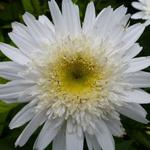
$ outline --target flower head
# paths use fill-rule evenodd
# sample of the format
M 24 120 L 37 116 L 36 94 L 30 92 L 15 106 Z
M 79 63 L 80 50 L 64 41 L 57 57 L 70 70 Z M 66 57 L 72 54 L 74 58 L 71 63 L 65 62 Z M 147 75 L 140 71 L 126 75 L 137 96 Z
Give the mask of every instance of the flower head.
M 43 126 L 34 145 L 34 149 L 43 150 L 53 141 L 53 150 L 83 150 L 84 137 L 86 139 L 89 150 L 94 149 L 115 150 L 113 136 L 121 136 L 125 133 L 120 120 L 120 113 L 139 122 L 147 123 L 146 112 L 139 104 L 150 103 L 150 95 L 141 89 L 150 86 L 149 81 L 150 74 L 141 70 L 150 65 L 150 57 L 144 57 L 134 58 L 142 49 L 136 41 L 139 39 L 145 28 L 145 24 L 136 24 L 128 27 L 128 21 L 131 15 L 126 15 L 127 9 L 122 6 L 114 10 L 110 6 L 104 9 L 96 16 L 93 2 L 89 3 L 87 7 L 83 24 L 81 26 L 78 7 L 69 0 L 63 0 L 62 5 L 62 14 L 54 0 L 50 0 L 49 5 L 53 21 L 53 23 L 45 16 L 41 16 L 37 19 L 28 13 L 23 14 L 23 19 L 26 25 L 15 22 L 12 24 L 13 30 L 9 35 L 11 39 L 16 45 L 16 48 L 1 42 L 0 48 L 3 53 L 13 61 L 0 62 L 0 75 L 11 81 L 6 84 L 0 86 L 0 98 L 9 103 L 17 102 L 20 103 L 27 103 L 25 107 L 13 118 L 10 124 L 11 129 L 19 127 L 28 122 L 28 124 L 23 131 L 17 140 L 15 145 L 23 146 L 38 127 Z
M 133 19 L 140 19 L 149 20 L 150 18 L 150 1 L 148 0 L 137 0 L 140 2 L 132 2 L 132 6 L 137 9 L 141 11 L 139 12 L 138 12 L 133 15 L 132 16 Z

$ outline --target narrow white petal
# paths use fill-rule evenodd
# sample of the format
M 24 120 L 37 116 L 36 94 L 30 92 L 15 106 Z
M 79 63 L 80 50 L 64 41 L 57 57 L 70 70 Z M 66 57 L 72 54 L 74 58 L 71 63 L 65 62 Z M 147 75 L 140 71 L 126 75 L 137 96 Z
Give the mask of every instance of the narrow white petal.
M 113 136 L 117 136 L 120 137 L 124 134 L 124 130 L 120 121 L 121 120 L 110 118 L 107 120 L 105 120 L 105 124 L 106 123 L 108 128 L 112 134 Z
M 124 91 L 122 99 L 123 101 L 128 102 L 134 103 L 145 104 L 150 103 L 150 94 L 141 89 L 137 90 L 138 89 L 132 89 L 134 90 Z
M 27 26 L 25 26 L 25 25 L 18 22 L 13 22 L 12 25 L 13 31 L 12 32 L 18 35 L 18 36 L 23 38 L 27 40 L 28 41 L 32 40 L 32 38 L 28 30 Z
M 99 36 L 101 39 L 105 40 L 105 39 L 107 35 L 105 34 L 109 33 L 107 31 L 109 30 L 111 22 L 113 10 L 111 7 L 106 7 L 108 8 L 103 9 L 99 15 L 97 17 L 93 28 L 93 32 L 94 34 Z
M 126 116 L 132 119 L 142 123 L 148 123 L 148 120 L 146 118 L 147 113 L 146 112 L 139 104 L 131 103 L 125 103 L 127 104 L 122 107 L 118 108 L 118 110 L 121 114 Z
M 41 48 L 39 43 L 41 43 L 40 39 L 42 38 L 38 36 L 37 37 L 37 32 L 42 32 L 39 29 L 35 31 L 35 27 L 33 27 L 31 26 L 36 26 L 37 29 L 37 22 L 36 21 L 34 17 L 34 20 L 33 20 L 29 22 L 36 22 L 36 24 L 34 23 L 32 24 L 34 25 L 30 25 L 26 26 L 20 23 L 16 22 L 12 23 L 12 26 L 13 30 L 10 34 L 9 32 L 9 36 L 14 43 L 18 46 L 21 52 L 25 54 L 29 57 L 30 57 L 30 55 L 34 50 L 35 52 L 40 51 L 40 47 Z M 28 13 L 23 16 L 27 16 L 28 19 Z M 43 35 L 45 35 L 44 33 Z M 38 39 L 36 38 L 38 37 Z
M 50 44 L 53 38 L 51 30 L 49 30 L 47 26 L 45 28 L 45 25 L 44 25 L 38 21 L 37 21 L 35 17 L 29 13 L 26 12 L 23 16 L 23 19 L 24 21 L 27 25 L 29 33 L 32 35 L 32 40 L 33 38 L 35 43 L 36 41 L 36 45 L 34 44 L 33 44 L 36 49 L 40 49 L 45 50 L 45 45 L 46 45 Z
M 30 61 L 28 57 L 24 55 L 21 51 L 18 51 L 20 50 L 16 48 L 6 44 L 2 43 L 0 43 L 0 48 L 3 53 L 12 60 L 17 63 L 23 65 L 25 65 Z
M 119 22 L 124 20 L 125 15 L 127 12 L 127 7 L 126 9 L 123 5 L 114 10 L 113 14 L 115 21 L 114 19 L 115 23 L 117 22 L 118 24 Z M 126 21 L 124 25 L 126 25 L 127 22 Z
M 10 123 L 9 126 L 11 129 L 16 128 L 23 125 L 24 124 L 32 119 L 35 114 L 35 111 L 34 106 L 35 106 L 37 101 L 33 100 L 35 101 L 33 101 L 25 106 L 22 110 L 17 113 Z
M 123 45 L 120 45 L 119 49 L 121 50 L 119 51 L 124 51 L 128 50 L 132 45 L 133 47 L 133 45 L 139 38 L 143 32 L 145 28 L 145 25 L 143 24 L 137 23 L 139 24 L 135 24 L 126 29 L 125 35 L 124 36 L 122 40 L 123 41 Z
M 64 120 L 59 118 L 55 120 L 48 120 L 44 125 L 34 145 L 34 149 L 42 150 L 46 148 L 56 136 L 60 129 L 62 125 L 63 121 Z
M 127 61 L 131 59 L 141 52 L 142 48 L 142 46 L 141 48 L 139 44 L 134 44 L 131 48 L 126 51 L 123 57 L 124 60 Z
M 39 31 L 41 31 L 38 25 L 38 22 L 37 22 L 35 17 L 31 14 L 26 12 L 23 16 L 23 19 L 28 28 L 28 29 L 32 29 L 33 32 L 30 31 L 32 30 L 29 30 L 33 37 L 34 36 L 39 36 L 39 39 L 42 35 L 43 36 L 41 32 Z M 33 34 L 37 33 L 36 34 L 36 35 Z
M 144 69 L 150 66 L 150 57 L 138 57 L 140 58 L 135 58 L 130 61 L 128 65 L 129 65 L 129 68 L 124 72 L 129 73 L 139 71 Z
M 50 30 L 54 32 L 54 26 L 50 20 L 48 19 L 49 18 L 44 15 L 40 15 L 42 16 L 39 16 L 39 20 L 40 22 L 48 27 L 49 27 Z
M 67 27 L 67 29 L 69 33 L 69 34 L 73 35 L 72 34 L 74 35 L 77 34 L 80 30 L 81 29 L 79 17 L 79 13 L 78 6 L 75 6 L 72 1 L 68 0 L 63 0 L 62 3 L 62 12 L 65 23 Z
M 136 2 L 132 2 L 132 6 L 136 8 L 136 9 L 143 10 L 145 9 L 144 5 L 141 4 L 143 3 Z
M 63 18 L 63 17 L 57 4 L 56 4 L 55 0 L 52 0 L 48 2 L 52 18 L 55 25 L 55 30 L 58 34 L 60 31 L 60 34 L 63 34 L 66 30 L 65 24 Z M 60 27 L 61 25 L 61 29 Z
M 15 80 L 20 79 L 22 78 L 16 75 L 17 74 L 12 73 L 9 71 L 10 72 L 4 71 L 0 71 L 0 77 L 4 78 L 8 80 Z
M 5 102 L 10 103 L 17 102 L 17 99 L 22 92 L 26 89 L 33 85 L 33 83 L 29 81 L 23 80 L 16 80 L 12 81 L 7 83 L 8 84 L 0 85 L 0 99 L 4 100 Z
M 101 150 L 101 148 L 98 142 L 97 141 L 96 137 L 93 135 L 91 135 L 87 133 L 85 133 L 85 136 L 87 144 L 89 150 Z
M 0 76 L 5 78 L 9 80 L 14 80 L 23 78 L 18 74 L 18 73 L 24 70 L 22 69 L 25 69 L 25 66 L 20 65 L 10 61 L 6 61 L 8 62 L 1 62 L 0 65 Z
M 10 93 L 6 94 L 4 94 L 0 95 L 0 99 L 5 102 L 8 103 L 12 103 L 17 102 L 17 99 L 19 95 L 21 92 L 18 92 L 14 93 L 8 94 Z
M 9 35 L 10 39 L 16 44 L 22 53 L 29 57 L 30 57 L 31 52 L 35 51 L 39 51 L 38 50 L 37 46 L 36 48 L 35 45 L 32 41 L 32 40 L 28 38 L 29 39 L 25 39 L 25 38 L 20 36 L 13 32 L 10 32 Z
M 132 84 L 134 88 L 145 88 L 150 87 L 150 73 L 142 71 L 140 71 L 138 72 L 132 73 L 125 75 L 125 79 L 131 84 Z
M 88 147 L 88 150 L 93 150 L 93 146 L 90 135 L 87 133 L 85 133 L 86 142 Z
M 31 101 L 39 94 L 39 90 L 37 86 L 35 85 L 36 86 L 32 86 L 28 88 L 23 91 L 22 92 L 19 96 L 17 100 L 19 102 L 27 102 Z
M 124 33 L 124 28 L 128 22 L 128 21 L 130 17 L 129 13 L 128 15 L 125 15 L 127 11 L 127 8 L 123 7 L 125 6 L 121 6 L 115 10 L 114 11 L 112 15 L 113 20 L 109 25 L 110 31 L 108 32 L 107 33 L 114 46 L 114 47 L 120 43 L 120 41 L 123 37 Z M 120 26 L 117 25 L 120 24 Z
M 30 137 L 36 130 L 46 119 L 45 115 L 45 111 L 43 111 L 41 112 L 36 114 L 35 116 L 29 123 L 18 138 L 15 144 L 17 146 L 22 146 L 27 142 Z
M 78 135 L 78 133 L 76 132 L 72 133 L 68 133 L 67 129 L 66 132 L 66 150 L 83 150 L 83 140 L 84 142 L 83 132 L 82 135 Z
M 30 81 L 24 80 L 13 80 L 15 81 L 11 81 L 5 84 L 1 84 L 0 87 L 0 94 L 10 93 L 17 92 L 21 91 L 33 85 L 34 85 L 34 83 Z
M 134 14 L 130 17 L 133 19 L 140 19 L 144 17 L 145 16 L 144 12 L 138 12 Z
M 65 132 L 66 128 L 64 127 L 63 126 L 55 138 L 53 142 L 53 146 L 52 150 L 66 150 L 66 135 L 65 134 L 66 130 Z
M 94 3 L 92 2 L 90 2 L 87 7 L 86 10 L 85 16 L 83 24 L 83 31 L 86 33 L 87 32 L 93 27 L 95 20 L 96 15 L 95 14 L 95 10 Z
M 97 126 L 96 124 L 97 128 L 97 132 L 95 134 L 96 137 L 98 142 L 102 148 L 104 150 L 115 150 L 115 147 L 114 140 L 108 128 L 107 129 L 107 125 L 103 122 L 105 121 L 99 120 L 97 122 Z

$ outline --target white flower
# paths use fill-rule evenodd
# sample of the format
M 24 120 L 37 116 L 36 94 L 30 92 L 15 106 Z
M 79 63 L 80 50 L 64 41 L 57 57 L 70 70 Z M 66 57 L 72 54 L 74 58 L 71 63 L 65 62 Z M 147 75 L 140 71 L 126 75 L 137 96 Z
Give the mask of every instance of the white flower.
M 43 150 L 53 141 L 53 150 L 83 150 L 84 137 L 86 139 L 89 150 L 97 150 L 102 148 L 104 150 L 114 150 L 115 146 L 113 136 L 122 136 L 124 132 L 119 115 L 120 113 L 139 122 L 147 123 L 146 112 L 139 104 L 145 104 L 150 102 L 150 95 L 140 88 L 150 87 L 150 73 L 140 71 L 150 65 L 150 57 L 145 57 L 133 58 L 143 49 L 136 42 L 144 31 L 146 25 L 139 23 L 128 27 L 128 21 L 131 15 L 126 15 L 127 9 L 122 6 L 114 10 L 110 7 L 105 8 L 95 17 L 95 9 L 92 1 L 87 7 L 85 17 L 81 28 L 78 7 L 69 0 L 63 0 L 62 5 L 62 14 L 55 1 L 51 0 L 49 5 L 53 21 L 53 23 L 45 16 L 40 16 L 38 20 L 34 18 L 31 14 L 27 13 L 23 14 L 23 19 L 26 25 L 15 22 L 12 24 L 13 30 L 9 35 L 12 41 L 16 44 L 17 48 L 3 43 L 0 44 L 0 48 L 3 53 L 13 61 L 0 62 L 0 75 L 5 78 L 12 81 L 0 86 L 0 98 L 9 103 L 19 102 L 20 103 L 28 103 L 13 119 L 10 124 L 11 129 L 19 127 L 28 122 L 28 124 L 17 140 L 15 145 L 23 146 L 38 127 L 43 125 L 40 133 L 34 145 L 34 149 Z
M 132 18 L 135 19 L 140 19 L 149 20 L 150 18 L 150 0 L 137 0 L 140 2 L 132 2 L 132 6 L 137 9 L 141 11 L 139 12 L 138 12 L 132 15 Z

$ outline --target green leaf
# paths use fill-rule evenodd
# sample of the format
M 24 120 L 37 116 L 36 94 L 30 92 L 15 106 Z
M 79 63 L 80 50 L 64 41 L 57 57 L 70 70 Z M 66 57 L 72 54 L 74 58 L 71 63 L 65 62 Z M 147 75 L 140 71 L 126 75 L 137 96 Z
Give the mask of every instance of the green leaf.
M 17 104 L 7 104 L 1 101 L 0 102 L 0 113 L 2 113 L 6 112 L 6 113 L 13 108 L 17 106 Z
M 34 12 L 34 7 L 33 9 L 32 1 L 30 0 L 22 0 L 22 4 L 24 8 L 25 11 L 32 13 Z
M 116 150 L 135 150 L 137 149 L 133 147 L 133 141 L 129 140 L 127 141 L 123 140 L 120 142 L 116 142 Z
M 32 0 L 32 4 L 37 15 L 41 14 L 41 9 L 39 0 Z
M 6 21 L 16 21 L 14 20 L 18 19 L 20 13 L 22 13 L 22 9 L 21 5 L 19 1 L 11 1 L 13 2 L 6 4 L 8 3 L 2 3 L 0 4 L 4 7 L 3 8 L 0 12 L 0 19 L 4 21 L 2 22 L 0 22 L 0 24 L 6 24 Z
M 7 104 L 1 101 L 0 102 L 0 133 L 2 133 L 3 129 L 4 128 L 6 119 L 8 114 L 10 110 L 17 106 L 17 104 Z

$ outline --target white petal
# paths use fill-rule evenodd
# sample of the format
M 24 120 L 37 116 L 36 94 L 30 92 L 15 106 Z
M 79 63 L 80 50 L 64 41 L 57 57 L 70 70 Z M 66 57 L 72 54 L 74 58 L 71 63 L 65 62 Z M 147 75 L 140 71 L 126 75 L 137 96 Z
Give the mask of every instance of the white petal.
M 72 34 L 74 35 L 80 32 L 81 28 L 79 16 L 79 13 L 78 6 L 75 6 L 71 0 L 63 0 L 62 3 L 62 12 L 65 23 L 67 27 L 67 29 L 72 36 Z
M 6 84 L 4 84 L 0 85 L 0 95 L 1 95 L 9 93 L 9 94 L 12 93 L 19 92 L 24 90 L 29 87 L 33 85 L 33 83 L 29 81 L 23 80 L 13 80 L 15 81 L 11 81 Z
M 113 21 L 111 21 L 111 23 L 109 25 L 110 31 L 106 33 L 108 34 L 110 39 L 113 42 L 111 42 L 114 46 L 114 47 L 120 43 L 120 41 L 123 37 L 124 33 L 124 28 L 128 22 L 128 21 L 130 17 L 129 13 L 128 15 L 125 15 L 127 11 L 127 8 L 123 7 L 125 6 L 121 6 L 115 10 L 112 15 Z
M 20 36 L 17 34 L 13 32 L 10 32 L 9 35 L 10 39 L 16 44 L 22 53 L 29 57 L 30 57 L 31 52 L 36 51 L 38 51 L 38 49 L 39 48 L 35 47 L 35 43 L 32 42 L 32 39 L 28 38 L 29 39 L 25 39 L 25 38 Z
M 0 85 L 0 99 L 1 99 L 8 103 L 12 103 L 17 102 L 17 99 L 22 92 L 26 89 L 33 85 L 34 84 L 29 81 L 23 80 L 16 80 L 12 81 L 7 83 L 8 84 Z
M 124 130 L 120 121 L 121 120 L 110 118 L 107 120 L 105 120 L 105 124 L 106 123 L 108 128 L 112 134 L 113 136 L 117 136 L 120 137 L 124 134 Z
M 9 80 L 14 80 L 23 78 L 18 74 L 18 73 L 24 70 L 22 69 L 25 69 L 25 66 L 20 65 L 10 61 L 6 61 L 8 62 L 1 62 L 0 65 L 0 76 L 5 78 Z
M 10 129 L 13 129 L 23 125 L 24 124 L 33 118 L 35 114 L 35 110 L 34 106 L 36 105 L 37 101 L 33 100 L 35 101 L 33 101 L 25 106 L 22 110 L 18 112 L 12 120 L 9 125 Z
M 15 144 L 16 146 L 20 145 L 18 146 L 23 146 L 28 140 L 30 137 L 36 130 L 46 119 L 45 111 L 43 111 L 41 112 L 36 114 L 35 116 L 29 123 L 18 138 Z
M 33 31 L 36 29 L 34 28 L 33 30 L 31 29 L 33 25 L 29 26 L 28 27 L 20 23 L 16 22 L 12 23 L 12 25 L 13 30 L 10 34 L 9 32 L 9 36 L 14 43 L 19 47 L 20 51 L 26 55 L 30 58 L 31 53 L 35 51 L 35 52 L 40 51 L 40 47 L 41 48 L 39 43 L 41 43 L 41 40 L 40 42 L 38 41 L 42 38 L 41 37 L 37 39 L 37 31 Z M 36 21 L 34 17 L 34 21 L 33 20 L 30 22 L 35 22 Z M 24 15 L 27 16 L 28 19 L 28 14 L 26 14 Z M 37 24 L 36 27 L 37 29 Z M 32 23 L 34 24 L 36 23 Z M 45 35 L 44 33 L 43 35 Z
M 87 133 L 85 133 L 85 136 L 87 144 L 89 150 L 101 150 L 101 148 L 98 142 L 97 141 L 96 137 L 93 135 L 91 135 Z
M 31 37 L 26 26 L 25 25 L 18 22 L 13 22 L 12 24 L 13 32 L 17 34 L 18 36 L 23 37 L 26 39 L 31 39 Z
M 39 94 L 39 90 L 36 85 L 34 86 L 32 86 L 28 88 L 23 91 L 22 92 L 19 96 L 17 100 L 17 102 L 27 102 L 31 101 Z
M 97 126 L 96 124 L 97 128 L 97 132 L 95 134 L 96 137 L 98 142 L 102 148 L 104 150 L 115 150 L 115 146 L 113 138 L 108 128 L 107 129 L 107 125 L 103 122 L 105 121 L 99 120 L 97 122 Z
M 130 48 L 132 45 L 133 47 L 133 45 L 139 38 L 143 32 L 145 28 L 145 25 L 143 24 L 137 23 L 139 24 L 135 24 L 126 29 L 125 35 L 124 36 L 122 40 L 124 42 L 120 45 L 118 45 L 118 49 L 120 49 L 120 51 L 124 51 L 124 52 Z
M 33 108 L 31 108 L 25 112 L 23 113 L 25 114 L 23 114 L 16 119 L 15 122 L 13 119 L 13 124 L 11 121 L 10 125 L 10 129 L 18 128 L 19 127 L 23 125 L 29 121 L 33 118 L 35 114 L 34 113 L 35 109 Z
M 0 71 L 0 75 L 1 77 L 6 79 L 9 80 L 15 80 L 20 79 L 20 77 L 15 75 L 15 74 L 10 72 L 4 71 Z
M 124 23 L 124 19 L 126 12 L 127 14 L 127 7 L 126 9 L 123 5 L 121 6 L 114 10 L 116 11 L 113 12 L 114 20 L 115 18 L 114 23 L 118 22 L 116 23 L 120 23 L 122 20 Z M 123 24 L 121 25 L 126 25 L 127 22 L 126 22 Z
M 7 93 L 9 94 L 4 94 L 0 95 L 0 99 L 5 102 L 8 103 L 13 103 L 17 102 L 17 99 L 19 95 L 21 92 L 17 92 L 15 93 L 9 93 L 11 94 Z
M 129 65 L 129 67 L 125 72 L 125 73 L 129 73 L 139 71 L 144 69 L 148 67 L 149 65 L 150 67 L 150 57 L 138 57 L 140 58 L 135 58 L 130 61 L 128 65 Z
M 132 6 L 136 8 L 136 9 L 143 10 L 145 9 L 144 5 L 141 4 L 143 3 L 136 2 L 132 2 Z
M 77 132 L 68 133 L 68 130 L 66 130 L 66 150 L 83 150 L 83 142 L 84 140 L 83 133 L 80 135 L 79 136 Z
M 96 15 L 95 14 L 95 10 L 94 3 L 92 2 L 90 2 L 87 7 L 86 10 L 86 11 L 83 24 L 83 31 L 86 33 L 87 32 L 91 29 L 94 24 Z
M 118 108 L 118 110 L 121 114 L 126 116 L 132 119 L 142 123 L 148 123 L 148 120 L 146 118 L 146 114 L 147 114 L 145 110 L 138 104 L 132 103 L 128 103 L 130 104 L 127 104 L 122 107 Z
M 103 9 L 99 15 L 97 16 L 94 27 L 93 28 L 93 32 L 94 34 L 99 36 L 101 39 L 105 40 L 107 31 L 108 31 L 110 26 L 112 17 L 113 9 L 110 7 L 106 7 L 108 8 Z
M 132 73 L 125 75 L 125 79 L 131 84 L 133 84 L 131 85 L 135 88 L 145 88 L 150 87 L 150 73 L 142 71 L 137 72 L 133 73 Z
M 12 60 L 17 63 L 23 65 L 28 65 L 26 64 L 30 61 L 29 58 L 22 53 L 20 52 L 22 51 L 18 51 L 20 50 L 16 48 L 6 44 L 2 43 L 0 43 L 0 48 L 3 53 Z
M 42 150 L 46 148 L 56 136 L 60 129 L 62 125 L 63 121 L 63 119 L 57 118 L 59 119 L 52 120 L 48 120 L 44 125 L 34 145 L 34 149 Z
M 134 89 L 132 90 L 124 91 L 123 95 L 122 100 L 126 102 L 132 102 L 130 103 L 134 102 L 133 103 L 145 104 L 150 103 L 150 94 L 141 89 L 138 90 Z
M 64 22 L 63 17 L 58 6 L 55 1 L 56 0 L 52 0 L 48 2 L 52 18 L 55 25 L 55 31 L 59 34 L 60 32 L 61 35 L 65 33 L 66 31 L 66 27 Z M 61 29 L 60 27 L 61 25 Z
M 66 141 L 65 130 L 66 130 L 64 126 L 59 132 L 55 138 L 53 142 L 53 146 L 52 150 L 66 150 Z
M 23 19 L 29 30 L 33 37 L 34 36 L 38 36 L 39 38 L 43 37 L 42 33 L 39 31 L 41 31 L 39 27 L 38 22 L 37 22 L 35 17 L 31 14 L 26 12 L 23 16 Z
M 144 12 L 138 12 L 134 14 L 130 17 L 133 19 L 140 19 L 144 17 L 145 16 Z
M 126 51 L 123 57 L 124 60 L 127 61 L 131 59 L 141 52 L 142 48 L 142 46 L 141 48 L 139 44 L 134 44 L 131 48 Z
M 49 18 L 44 15 L 40 15 L 42 16 L 39 16 L 39 21 L 43 24 L 47 26 L 53 33 L 54 31 L 54 26 L 50 20 L 48 19 Z
M 88 147 L 88 150 L 93 150 L 93 146 L 90 135 L 87 133 L 85 133 L 86 142 Z
M 38 46 L 38 47 L 35 48 L 38 48 L 39 47 L 39 49 L 45 50 L 45 45 L 46 45 L 50 44 L 53 38 L 51 30 L 49 30 L 49 28 L 38 21 L 37 21 L 35 17 L 29 13 L 26 12 L 23 16 L 23 19 L 26 24 L 27 24 L 28 30 L 32 36 L 32 40 L 33 38 L 34 40 Z

